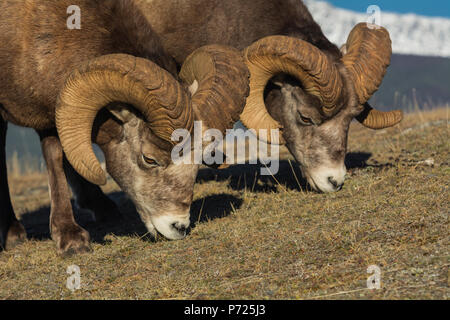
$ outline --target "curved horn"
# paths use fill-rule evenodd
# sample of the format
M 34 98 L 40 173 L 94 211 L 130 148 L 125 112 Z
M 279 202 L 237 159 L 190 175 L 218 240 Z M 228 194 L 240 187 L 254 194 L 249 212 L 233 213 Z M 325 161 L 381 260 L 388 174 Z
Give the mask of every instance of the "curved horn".
M 283 36 L 271 36 L 256 42 L 245 50 L 244 57 L 251 73 L 250 86 L 250 93 L 247 104 L 241 117 L 242 122 L 248 127 L 256 130 L 261 129 L 275 129 L 281 128 L 280 124 L 272 118 L 265 108 L 264 99 L 264 90 L 269 80 L 275 75 L 281 73 L 290 74 L 302 82 L 306 92 L 319 98 L 322 102 L 324 114 L 329 116 L 334 114 L 341 103 L 343 86 L 342 78 L 335 65 L 329 61 L 328 57 L 316 47 L 305 41 L 295 38 Z M 271 143 L 270 138 L 266 141 Z
M 356 118 L 364 125 L 373 129 L 380 129 L 390 127 L 399 123 L 402 119 L 402 111 L 397 111 L 383 112 L 375 110 L 368 105 L 366 103 L 378 89 L 389 66 L 392 53 L 392 43 L 388 31 L 382 27 L 365 23 L 359 23 L 352 31 L 349 36 L 346 46 L 347 52 L 342 60 L 348 71 L 353 82 L 360 104 L 365 105 L 365 109 L 361 116 Z
M 386 128 L 391 127 L 401 122 L 403 118 L 403 112 L 400 110 L 392 111 L 388 112 L 384 112 L 373 109 L 367 102 L 364 106 L 364 111 L 358 116 L 355 118 L 363 125 L 368 128 L 377 130 Z
M 374 25 L 369 25 L 366 23 L 360 23 L 352 30 L 348 38 L 346 46 L 347 50 L 347 54 L 343 57 L 342 62 L 346 67 L 350 74 L 351 79 L 353 80 L 360 104 L 365 104 L 378 89 L 389 66 L 392 53 L 391 41 L 388 31 L 384 28 Z
M 249 91 L 249 71 L 243 59 L 241 52 L 233 48 L 219 45 L 209 45 L 198 49 L 187 58 L 180 73 L 180 79 L 184 82 L 192 86 L 192 104 L 196 119 L 203 120 L 205 124 L 202 129 L 206 130 L 209 128 L 217 129 L 225 133 L 226 130 L 232 128 L 237 121 L 244 108 Z
M 120 102 L 132 105 L 144 116 L 154 134 L 172 144 L 171 136 L 174 129 L 185 128 L 192 131 L 193 121 L 192 109 L 185 107 L 190 105 L 189 98 L 184 89 L 169 73 L 148 60 L 123 54 L 116 54 L 99 57 L 86 63 L 72 73 L 69 77 L 60 93 L 56 110 L 56 123 L 60 139 L 67 158 L 77 172 L 89 181 L 99 185 L 106 184 L 106 175 L 93 151 L 91 141 L 92 127 L 97 113 L 104 107 L 113 102 Z

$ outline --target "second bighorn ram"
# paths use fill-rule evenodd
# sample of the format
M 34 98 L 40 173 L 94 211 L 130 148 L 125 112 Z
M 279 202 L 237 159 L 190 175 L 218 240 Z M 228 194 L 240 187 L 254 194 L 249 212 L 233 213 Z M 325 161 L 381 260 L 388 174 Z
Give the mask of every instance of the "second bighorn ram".
M 381 112 L 371 108 L 367 103 L 379 87 L 390 62 L 391 52 L 391 42 L 388 32 L 384 28 L 364 23 L 357 25 L 351 33 L 343 52 L 327 39 L 301 0 L 154 0 L 150 1 L 140 0 L 145 12 L 155 29 L 162 37 L 164 46 L 180 64 L 192 50 L 210 43 L 228 45 L 245 51 L 245 58 L 251 72 L 251 92 L 241 120 L 250 129 L 281 129 L 283 141 L 301 166 L 310 186 L 322 192 L 333 192 L 341 189 L 346 175 L 345 161 L 348 131 L 351 121 L 355 118 L 368 128 L 381 129 L 396 125 L 402 118 L 402 111 Z M 335 23 L 330 16 L 330 24 Z
M 226 47 L 213 45 L 201 48 L 188 57 L 184 64 L 184 74 L 197 80 L 198 87 L 192 97 L 184 82 L 177 80 L 175 61 L 164 49 L 158 36 L 132 0 L 75 1 L 82 11 L 81 30 L 67 29 L 67 8 L 74 3 L 70 0 L 2 0 L 0 7 L 0 249 L 11 247 L 26 234 L 14 215 L 8 188 L 5 154 L 5 137 L 8 122 L 35 129 L 39 134 L 48 169 L 51 204 L 50 230 L 60 253 L 79 252 L 89 249 L 89 234 L 75 222 L 70 201 L 69 183 L 81 207 L 90 209 L 100 216 L 103 211 L 116 211 L 115 204 L 105 196 L 98 186 L 106 183 L 106 176 L 92 150 L 92 141 L 100 146 L 105 155 L 107 171 L 134 202 L 143 221 L 151 233 L 159 232 L 171 240 L 183 238 L 189 225 L 189 214 L 198 165 L 173 165 L 171 158 L 171 151 L 174 143 L 171 139 L 172 131 L 182 128 L 192 130 L 194 120 L 203 120 L 208 127 L 224 130 L 232 127 L 242 111 L 248 92 L 249 73 L 239 51 Z M 212 115 L 218 112 L 214 108 L 220 108 L 221 118 Z

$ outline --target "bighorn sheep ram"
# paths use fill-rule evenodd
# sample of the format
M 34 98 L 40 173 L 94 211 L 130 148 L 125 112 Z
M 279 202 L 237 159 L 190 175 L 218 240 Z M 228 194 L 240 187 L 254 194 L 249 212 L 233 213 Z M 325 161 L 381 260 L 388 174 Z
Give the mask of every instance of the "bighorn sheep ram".
M 388 32 L 383 28 L 363 23 L 356 26 L 349 37 L 343 53 L 327 39 L 301 0 L 229 0 L 225 1 L 209 0 L 141 0 L 145 12 L 157 32 L 162 35 L 163 45 L 180 64 L 192 50 L 209 43 L 218 43 L 244 50 L 246 61 L 251 72 L 251 92 L 241 119 L 246 126 L 253 129 L 282 129 L 282 140 L 301 166 L 310 185 L 319 191 L 328 192 L 338 191 L 342 188 L 346 172 L 344 161 L 347 147 L 347 135 L 351 121 L 355 118 L 367 127 L 374 129 L 386 128 L 398 124 L 402 118 L 402 111 L 380 112 L 373 109 L 366 103 L 379 87 L 390 62 L 391 42 Z M 330 18 L 330 24 L 335 22 Z
M 70 201 L 69 183 L 80 205 L 94 211 L 99 216 L 105 211 L 116 211 L 114 203 L 105 196 L 98 186 L 106 183 L 106 176 L 92 150 L 92 141 L 100 146 L 105 155 L 107 171 L 134 202 L 143 221 L 151 233 L 159 232 L 171 240 L 184 238 L 189 222 L 189 214 L 198 165 L 174 165 L 171 159 L 171 151 L 175 142 L 170 140 L 174 129 L 192 129 L 194 120 L 202 120 L 209 127 L 224 130 L 238 120 L 248 94 L 249 72 L 239 51 L 223 46 L 212 45 L 200 48 L 186 59 L 182 73 L 197 80 L 198 88 L 191 96 L 187 87 L 192 84 L 177 81 L 175 62 L 161 44 L 161 39 L 132 0 L 79 0 L 75 3 L 81 8 L 81 30 L 67 28 L 67 8 L 74 3 L 70 0 L 47 1 L 43 0 L 2 0 L 0 5 L 0 249 L 10 247 L 25 236 L 25 231 L 14 215 L 9 194 L 5 158 L 5 136 L 8 122 L 36 129 L 39 134 L 48 170 L 51 202 L 50 230 L 60 253 L 81 252 L 89 249 L 89 234 L 75 222 Z M 174 22 L 170 18 L 166 30 Z M 221 118 L 216 116 L 219 107 Z

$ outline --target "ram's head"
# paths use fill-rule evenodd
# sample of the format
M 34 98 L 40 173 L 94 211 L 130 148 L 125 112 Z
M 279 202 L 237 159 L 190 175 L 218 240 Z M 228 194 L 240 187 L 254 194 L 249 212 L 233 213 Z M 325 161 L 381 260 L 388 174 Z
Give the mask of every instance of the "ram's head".
M 59 96 L 56 117 L 58 131 L 66 156 L 73 167 L 90 182 L 100 185 L 106 184 L 106 175 L 93 151 L 92 136 L 100 144 L 105 155 L 107 171 L 134 202 L 143 221 L 151 233 L 159 232 L 169 239 L 180 239 L 185 237 L 190 221 L 189 214 L 198 167 L 194 164 L 173 164 L 171 153 L 175 143 L 172 139 L 172 133 L 179 128 L 192 132 L 194 121 L 203 121 L 205 126 L 223 131 L 233 126 L 243 109 L 248 92 L 249 72 L 239 51 L 222 46 L 209 46 L 198 49 L 187 59 L 182 69 L 180 82 L 164 70 L 148 60 L 122 54 L 103 56 L 86 63 L 71 74 Z M 115 116 L 102 123 L 97 116 L 106 110 Z M 92 130 L 97 126 L 97 133 Z
M 258 41 L 245 50 L 245 58 L 251 72 L 250 97 L 240 120 L 250 129 L 281 129 L 283 141 L 302 167 L 304 173 L 312 187 L 322 192 L 333 192 L 341 189 L 346 175 L 345 160 L 348 133 L 350 122 L 355 118 L 368 128 L 377 129 L 392 127 L 402 120 L 402 111 L 382 112 L 372 109 L 367 102 L 379 87 L 390 63 L 391 51 L 391 41 L 388 33 L 384 28 L 363 23 L 356 26 L 350 35 L 342 57 L 334 57 L 327 55 L 311 44 L 296 38 L 281 36 L 271 36 Z

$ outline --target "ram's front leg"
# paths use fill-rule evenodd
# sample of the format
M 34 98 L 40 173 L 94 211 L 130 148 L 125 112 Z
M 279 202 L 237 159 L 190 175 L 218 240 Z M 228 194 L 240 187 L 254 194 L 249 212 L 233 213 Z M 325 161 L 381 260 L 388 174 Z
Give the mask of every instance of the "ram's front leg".
M 73 214 L 71 203 L 71 196 L 68 185 L 63 166 L 63 158 L 64 160 L 63 150 L 60 141 L 55 132 L 40 132 L 41 144 L 44 157 L 47 165 L 51 204 L 50 227 L 52 238 L 56 242 L 59 254 L 70 254 L 90 251 L 89 238 L 89 233 L 78 225 L 75 221 Z
M 26 239 L 26 234 L 25 230 L 15 216 L 11 202 L 7 177 L 6 158 L 5 149 L 7 124 L 0 115 L 0 251 L 13 248 L 16 245 Z

